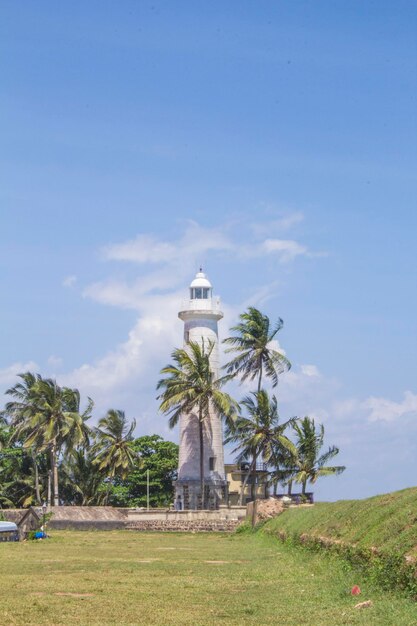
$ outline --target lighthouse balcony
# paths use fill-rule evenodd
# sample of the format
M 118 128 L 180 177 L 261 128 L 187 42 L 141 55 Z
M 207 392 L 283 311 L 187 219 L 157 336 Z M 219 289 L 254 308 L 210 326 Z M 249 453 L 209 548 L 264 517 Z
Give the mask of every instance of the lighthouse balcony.
M 207 310 L 216 312 L 220 312 L 220 297 L 211 297 L 213 298 L 189 299 L 183 300 L 181 303 L 181 311 L 196 310 Z

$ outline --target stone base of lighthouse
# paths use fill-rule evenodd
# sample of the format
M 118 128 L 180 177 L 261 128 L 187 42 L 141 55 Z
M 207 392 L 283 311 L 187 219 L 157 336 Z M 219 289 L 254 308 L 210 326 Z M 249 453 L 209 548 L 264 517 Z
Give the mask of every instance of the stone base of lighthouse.
M 204 486 L 205 493 L 203 502 L 200 486 L 200 480 L 190 479 L 179 479 L 173 483 L 175 488 L 175 506 L 177 509 L 190 510 L 199 510 L 203 509 L 214 510 L 218 509 L 222 504 L 226 504 L 228 499 L 227 488 L 227 481 L 219 479 L 205 479 Z

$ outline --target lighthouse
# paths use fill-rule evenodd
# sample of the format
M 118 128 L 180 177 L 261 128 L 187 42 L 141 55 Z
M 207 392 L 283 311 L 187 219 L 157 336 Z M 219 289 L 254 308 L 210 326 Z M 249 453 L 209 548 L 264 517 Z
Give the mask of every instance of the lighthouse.
M 201 268 L 189 286 L 189 298 L 183 302 L 178 316 L 184 323 L 184 349 L 191 341 L 207 347 L 212 346 L 210 357 L 210 364 L 215 380 L 219 375 L 218 322 L 223 316 L 220 306 L 220 299 L 213 296 L 212 285 Z M 203 507 L 200 491 L 200 452 L 198 422 L 198 415 L 183 413 L 180 418 L 179 460 L 178 477 L 175 483 L 176 501 L 181 503 L 183 509 L 195 509 Z M 220 418 L 214 411 L 210 411 L 209 418 L 204 421 L 204 462 L 205 506 L 211 509 L 217 509 L 226 496 L 222 426 Z

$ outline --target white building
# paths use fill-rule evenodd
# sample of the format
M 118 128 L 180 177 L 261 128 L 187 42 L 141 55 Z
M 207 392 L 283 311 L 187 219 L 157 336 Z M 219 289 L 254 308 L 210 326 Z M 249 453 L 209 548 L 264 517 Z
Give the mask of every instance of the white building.
M 178 315 L 184 323 L 184 348 L 190 341 L 208 346 L 210 342 L 214 344 L 210 358 L 211 366 L 215 379 L 219 374 L 218 322 L 223 316 L 220 307 L 220 299 L 212 295 L 212 286 L 204 273 L 200 270 L 191 284 L 189 298 L 184 302 Z M 178 478 L 175 484 L 176 502 L 180 499 L 183 509 L 192 509 L 201 508 L 200 479 L 200 451 L 198 421 L 198 414 L 183 414 L 180 419 L 180 441 Z M 204 424 L 204 475 L 206 508 L 218 508 L 220 502 L 225 500 L 226 494 L 226 485 L 224 463 L 222 426 L 219 416 L 213 412 Z

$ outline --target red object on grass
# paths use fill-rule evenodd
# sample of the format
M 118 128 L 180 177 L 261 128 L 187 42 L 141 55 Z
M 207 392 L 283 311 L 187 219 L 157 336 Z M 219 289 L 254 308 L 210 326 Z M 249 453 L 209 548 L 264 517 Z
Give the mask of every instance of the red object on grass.
M 361 591 L 359 587 L 360 586 L 354 585 L 351 590 L 351 594 L 355 596 L 360 595 L 361 593 Z

